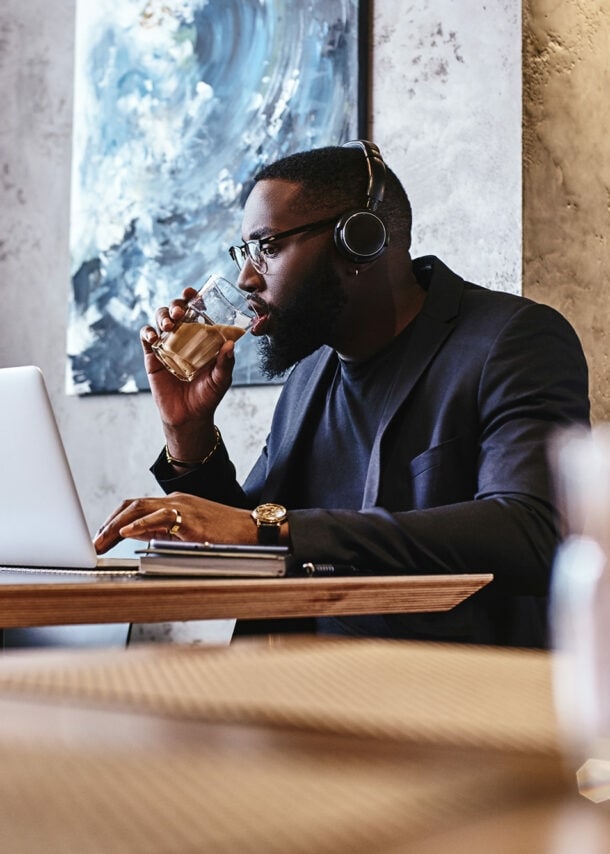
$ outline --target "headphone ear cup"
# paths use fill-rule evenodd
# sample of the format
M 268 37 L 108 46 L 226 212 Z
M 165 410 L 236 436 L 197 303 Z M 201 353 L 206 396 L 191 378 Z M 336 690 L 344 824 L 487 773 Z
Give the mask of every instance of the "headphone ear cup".
M 371 211 L 362 209 L 348 212 L 339 219 L 335 227 L 334 236 L 335 245 L 342 254 L 354 263 L 364 263 L 376 260 L 384 251 L 388 243 L 388 233 L 385 225 L 379 216 Z

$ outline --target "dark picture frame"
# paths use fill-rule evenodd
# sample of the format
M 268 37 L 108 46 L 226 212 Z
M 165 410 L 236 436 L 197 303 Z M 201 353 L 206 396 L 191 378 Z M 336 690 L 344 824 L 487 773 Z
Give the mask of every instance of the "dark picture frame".
M 185 285 L 198 286 L 213 269 L 233 279 L 237 278 L 226 249 L 240 238 L 241 210 L 254 173 L 262 165 L 296 151 L 367 137 L 368 110 L 369 0 L 315 0 L 306 4 L 295 0 L 196 0 L 155 5 L 123 0 L 119 15 L 114 0 L 77 0 L 77 23 L 70 253 L 72 262 L 67 345 L 67 391 L 73 394 L 131 393 L 148 390 L 138 333 L 144 323 L 154 323 L 154 309 L 179 295 Z M 237 345 L 234 386 L 266 384 L 257 367 L 256 339 L 245 335 Z

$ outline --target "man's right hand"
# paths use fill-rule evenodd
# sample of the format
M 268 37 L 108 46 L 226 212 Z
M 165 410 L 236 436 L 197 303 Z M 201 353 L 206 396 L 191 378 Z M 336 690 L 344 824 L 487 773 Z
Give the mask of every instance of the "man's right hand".
M 157 340 L 159 332 L 149 325 L 141 328 L 140 337 L 144 353 L 145 366 L 154 400 L 159 410 L 169 450 L 173 457 L 184 460 L 202 459 L 209 451 L 215 440 L 213 425 L 215 410 L 231 385 L 234 362 L 234 343 L 230 341 L 224 343 L 216 359 L 207 366 L 190 382 L 181 381 L 165 368 L 155 355 L 151 345 Z M 183 298 L 157 310 L 156 319 L 160 333 L 169 331 L 183 318 L 187 301 L 197 295 L 194 289 L 188 288 L 183 291 Z

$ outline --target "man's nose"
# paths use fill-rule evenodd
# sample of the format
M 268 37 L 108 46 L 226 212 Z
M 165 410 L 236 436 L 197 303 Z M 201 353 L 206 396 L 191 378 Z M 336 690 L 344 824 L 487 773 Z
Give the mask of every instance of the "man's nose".
M 239 288 L 249 293 L 255 292 L 264 288 L 264 279 L 261 273 L 256 270 L 250 258 L 247 258 L 244 265 L 241 269 L 236 283 Z

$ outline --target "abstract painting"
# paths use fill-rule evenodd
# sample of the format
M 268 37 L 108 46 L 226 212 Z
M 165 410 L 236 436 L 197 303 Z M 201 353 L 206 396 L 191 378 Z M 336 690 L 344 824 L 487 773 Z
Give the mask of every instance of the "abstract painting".
M 213 270 L 235 279 L 227 248 L 240 240 L 241 209 L 257 167 L 296 151 L 340 142 L 363 135 L 366 106 L 366 37 L 368 5 L 361 0 L 123 0 L 77 0 L 77 10 L 70 249 L 72 286 L 69 299 L 67 389 L 72 395 L 148 391 L 138 336 L 139 327 L 154 320 L 155 308 L 180 295 L 185 285 L 197 286 Z M 266 383 L 257 370 L 256 340 L 247 335 L 241 340 L 234 377 L 236 385 Z

